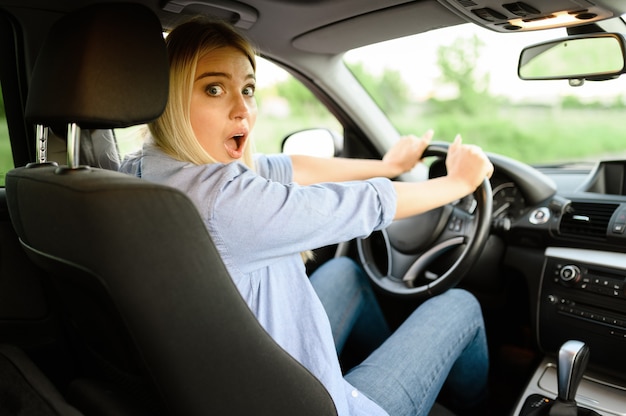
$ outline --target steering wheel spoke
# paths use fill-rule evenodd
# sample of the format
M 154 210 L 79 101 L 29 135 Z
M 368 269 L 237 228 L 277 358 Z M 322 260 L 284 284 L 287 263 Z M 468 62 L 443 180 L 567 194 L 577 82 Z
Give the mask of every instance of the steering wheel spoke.
M 473 195 L 476 202 L 476 208 L 472 214 L 458 206 L 448 205 L 417 216 L 393 222 L 387 229 L 374 233 L 368 238 L 356 240 L 359 256 L 367 274 L 373 283 L 385 292 L 396 295 L 426 298 L 441 293 L 459 282 L 480 254 L 489 235 L 492 211 L 492 196 L 490 183 L 486 178 Z M 444 157 L 447 153 L 447 144 L 435 144 L 428 147 L 423 155 Z M 430 271 L 431 266 L 451 252 L 460 253 L 453 261 L 446 257 L 445 264 L 447 270 Z
M 457 236 L 438 243 L 422 254 L 413 262 L 402 278 L 402 281 L 409 287 L 415 287 L 415 283 L 420 275 L 427 273 L 427 267 L 431 264 L 444 253 L 463 244 L 467 240 L 462 236 Z M 427 280 L 435 280 L 440 276 L 436 275 L 426 276 Z
M 437 238 L 437 242 L 441 242 L 456 237 L 463 237 L 469 240 L 475 231 L 476 217 L 463 209 L 458 207 L 454 207 L 450 215 L 445 228 Z

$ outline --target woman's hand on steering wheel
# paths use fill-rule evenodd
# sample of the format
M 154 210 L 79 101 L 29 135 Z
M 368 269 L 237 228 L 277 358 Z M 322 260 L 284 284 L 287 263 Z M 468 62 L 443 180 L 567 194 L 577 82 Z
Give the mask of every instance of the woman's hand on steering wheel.
M 463 145 L 461 136 L 457 135 L 455 139 L 448 149 L 446 157 L 446 165 L 447 175 L 457 181 L 467 182 L 468 185 L 472 192 L 482 184 L 485 178 L 490 178 L 493 173 L 494 167 L 480 147 L 473 145 Z
M 382 162 L 388 166 L 390 174 L 387 176 L 392 178 L 409 171 L 413 169 L 418 162 L 422 159 L 424 152 L 431 142 L 432 138 L 434 134 L 433 130 L 429 130 L 420 137 L 412 135 L 402 136 L 383 157 Z
M 424 156 L 450 157 L 446 162 L 446 167 L 452 170 L 453 178 L 466 182 L 462 186 L 472 190 L 477 209 L 472 212 L 468 212 L 452 203 L 403 219 L 394 221 L 387 229 L 373 233 L 370 237 L 356 240 L 361 262 L 372 282 L 385 292 L 396 295 L 423 298 L 434 296 L 458 284 L 480 255 L 489 235 L 492 213 L 492 197 L 491 186 L 488 178 L 493 172 L 493 164 L 475 158 L 487 158 L 480 149 L 461 144 L 459 139 L 451 146 L 441 143 L 431 145 L 424 151 Z M 436 274 L 430 272 L 430 266 L 443 258 L 445 253 L 456 253 L 453 262 L 448 265 L 447 269 Z M 469 175 L 470 179 L 458 177 L 465 174 Z M 477 163 L 467 163 L 473 160 Z M 464 166 L 473 164 L 478 166 Z

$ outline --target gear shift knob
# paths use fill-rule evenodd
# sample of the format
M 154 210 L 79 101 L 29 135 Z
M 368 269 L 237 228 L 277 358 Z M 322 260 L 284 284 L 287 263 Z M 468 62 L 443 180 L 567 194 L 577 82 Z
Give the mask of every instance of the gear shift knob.
M 537 416 L 541 415 L 554 416 L 600 416 L 600 414 L 593 410 L 578 406 L 575 400 L 577 390 L 588 363 L 589 359 L 589 347 L 580 341 L 571 340 L 564 343 L 561 347 L 558 354 L 557 371 L 558 397 L 554 401 L 544 396 L 537 394 L 532 395 L 527 398 L 520 412 L 519 416 Z
M 588 362 L 589 358 L 589 349 L 582 341 L 571 340 L 564 343 L 559 351 L 557 369 L 558 399 L 566 402 L 575 401 L 576 392 Z

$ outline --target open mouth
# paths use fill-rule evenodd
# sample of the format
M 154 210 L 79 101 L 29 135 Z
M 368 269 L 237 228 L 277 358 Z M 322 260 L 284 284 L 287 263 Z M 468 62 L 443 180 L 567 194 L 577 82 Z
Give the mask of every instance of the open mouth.
M 227 151 L 230 157 L 234 159 L 238 159 L 242 157 L 245 143 L 247 135 L 243 133 L 237 133 L 226 140 L 225 145 Z

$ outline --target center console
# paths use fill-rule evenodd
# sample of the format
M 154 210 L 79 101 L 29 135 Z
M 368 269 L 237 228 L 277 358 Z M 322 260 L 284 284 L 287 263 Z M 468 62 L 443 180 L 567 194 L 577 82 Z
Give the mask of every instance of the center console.
M 578 388 L 575 399 L 580 407 L 593 410 L 598 414 L 605 416 L 626 416 L 626 385 L 621 381 L 608 378 L 603 374 L 598 374 L 589 369 L 583 376 Z M 530 416 L 533 409 L 540 409 L 554 401 L 558 395 L 557 361 L 552 358 L 546 358 L 538 367 L 529 382 L 520 400 L 511 416 Z M 538 410 L 536 414 L 542 414 Z
M 571 339 L 577 339 L 585 342 L 591 348 L 590 367 L 600 369 L 626 379 L 626 277 L 626 254 L 567 248 L 547 248 L 540 290 L 538 310 L 538 338 L 540 347 L 547 352 L 556 353 L 564 342 Z
M 513 415 L 529 414 L 527 409 L 538 408 L 560 396 L 557 386 L 557 362 L 556 358 L 564 344 L 571 340 L 578 340 L 589 348 L 588 366 L 581 380 L 576 400 L 579 404 L 602 415 L 626 416 L 626 254 L 591 250 L 551 247 L 546 250 L 539 291 L 537 335 L 540 348 L 545 352 L 547 357 L 538 368 L 529 383 Z

